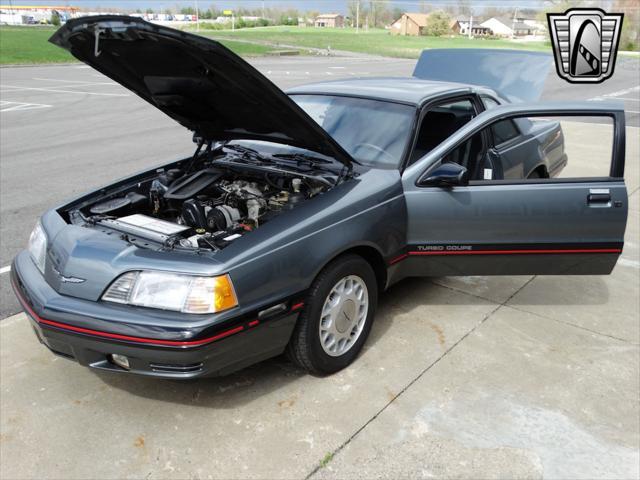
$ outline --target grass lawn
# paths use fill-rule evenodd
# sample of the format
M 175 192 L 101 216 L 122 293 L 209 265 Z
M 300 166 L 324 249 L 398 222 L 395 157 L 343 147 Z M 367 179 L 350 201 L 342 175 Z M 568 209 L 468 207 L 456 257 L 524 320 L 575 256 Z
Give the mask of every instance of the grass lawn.
M 2 26 L 0 30 L 0 64 L 60 63 L 77 61 L 68 52 L 48 42 L 49 37 L 56 31 L 55 27 L 24 27 Z M 273 50 L 270 46 L 229 40 L 222 40 L 222 43 L 236 53 L 243 56 L 250 56 L 263 55 Z
M 280 26 L 242 29 L 233 31 L 227 30 L 200 30 L 200 34 L 215 38 L 236 53 L 243 56 L 255 56 L 264 55 L 283 46 L 293 46 L 300 49 L 313 48 L 341 50 L 395 57 L 410 58 L 417 58 L 423 49 L 434 48 L 505 48 L 550 51 L 550 47 L 543 42 L 532 42 L 522 43 L 505 40 L 470 39 L 462 37 L 427 37 L 393 36 L 383 29 L 362 30 L 357 35 L 354 29 L 304 28 Z M 0 64 L 18 64 L 72 62 L 74 58 L 64 50 L 48 43 L 48 38 L 55 32 L 55 27 L 25 27 L 3 26 L 0 29 Z
M 515 42 L 503 39 L 469 39 L 465 37 L 429 37 L 391 36 L 387 30 L 379 29 L 361 30 L 357 35 L 354 29 L 309 28 L 287 27 L 259 27 L 233 31 L 227 30 L 210 31 L 200 30 L 201 34 L 218 39 L 234 39 L 258 42 L 275 47 L 279 45 L 290 45 L 302 48 L 315 48 L 341 50 L 394 57 L 417 58 L 422 50 L 430 48 L 500 48 L 521 49 L 541 51 L 550 51 L 550 45 L 543 42 Z
M 37 26 L 29 27 L 24 27 L 2 26 L 0 29 L 0 64 L 52 63 L 63 62 L 68 62 L 76 60 L 71 55 L 64 50 L 48 42 L 49 37 L 57 30 L 53 27 L 41 27 Z

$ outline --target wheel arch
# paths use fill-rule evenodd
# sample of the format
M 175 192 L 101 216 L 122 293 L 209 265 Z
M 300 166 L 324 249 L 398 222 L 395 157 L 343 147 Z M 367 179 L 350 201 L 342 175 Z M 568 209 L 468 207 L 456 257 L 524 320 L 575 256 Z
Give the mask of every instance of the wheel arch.
M 350 254 L 354 254 L 363 258 L 372 268 L 376 277 L 378 289 L 379 292 L 384 291 L 386 287 L 388 278 L 387 273 L 387 265 L 381 252 L 374 246 L 366 244 L 357 245 L 351 246 L 335 254 L 321 266 L 315 274 L 314 278 L 328 265 L 339 257 Z

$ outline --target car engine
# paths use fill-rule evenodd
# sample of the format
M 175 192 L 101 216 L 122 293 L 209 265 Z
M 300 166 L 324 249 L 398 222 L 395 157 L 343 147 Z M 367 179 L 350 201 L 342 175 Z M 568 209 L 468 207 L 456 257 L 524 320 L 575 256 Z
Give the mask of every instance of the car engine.
M 142 243 L 148 247 L 148 241 L 159 243 L 164 247 L 184 249 L 199 249 L 218 250 L 259 227 L 281 213 L 326 190 L 327 186 L 291 172 L 239 172 L 231 169 L 208 167 L 189 174 L 179 167 L 160 171 L 155 178 L 139 183 L 134 186 L 69 212 L 69 218 L 72 223 L 121 233 L 133 243 Z

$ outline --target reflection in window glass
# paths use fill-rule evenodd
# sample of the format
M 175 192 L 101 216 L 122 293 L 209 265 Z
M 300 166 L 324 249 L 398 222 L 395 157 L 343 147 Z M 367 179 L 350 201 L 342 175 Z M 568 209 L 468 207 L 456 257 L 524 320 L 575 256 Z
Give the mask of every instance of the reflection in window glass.
M 398 168 L 410 134 L 415 108 L 405 105 L 388 102 L 357 98 L 320 95 L 292 95 L 292 99 L 343 147 L 350 155 L 363 164 L 378 168 Z
M 536 180 L 548 178 L 585 178 L 608 177 L 611 165 L 613 146 L 613 123 L 611 118 L 605 117 L 584 116 L 582 117 L 521 117 L 498 121 L 481 132 L 462 142 L 445 155 L 442 162 L 455 162 L 467 168 L 470 180 Z M 499 135 L 495 135 L 495 130 L 504 131 L 502 139 L 512 136 L 509 142 L 499 142 Z M 489 139 L 494 135 L 494 144 L 487 144 L 483 137 Z
M 588 177 L 608 177 L 612 157 L 613 139 L 612 120 L 607 117 L 583 116 L 585 117 L 527 117 L 517 118 L 508 121 L 516 124 L 519 130 L 512 141 L 500 145 L 498 138 L 494 139 L 505 179 L 567 178 Z M 491 127 L 494 132 L 499 125 L 505 122 L 501 121 Z
M 498 145 L 505 143 L 510 140 L 518 136 L 518 131 L 513 121 L 511 120 L 505 120 L 498 122 L 491 127 L 494 138 L 495 144 Z
M 464 99 L 451 102 L 442 103 L 434 106 L 424 115 L 410 160 L 410 165 L 424 156 L 449 137 L 474 117 L 476 113 L 473 103 L 468 99 Z

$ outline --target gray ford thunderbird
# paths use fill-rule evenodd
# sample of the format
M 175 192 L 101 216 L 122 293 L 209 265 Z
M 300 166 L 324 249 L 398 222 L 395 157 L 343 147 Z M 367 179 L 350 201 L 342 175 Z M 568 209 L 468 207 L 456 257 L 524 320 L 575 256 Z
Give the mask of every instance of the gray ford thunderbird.
M 357 357 L 373 325 L 378 295 L 396 281 L 412 276 L 549 274 L 609 274 L 622 251 L 627 214 L 627 195 L 624 180 L 624 111 L 614 103 L 537 103 L 551 57 L 543 54 L 489 50 L 425 50 L 411 78 L 366 78 L 299 86 L 285 94 L 251 66 L 217 42 L 129 17 L 101 16 L 70 20 L 50 40 L 133 92 L 190 130 L 196 146 L 194 155 L 126 178 L 44 213 L 32 232 L 28 247 L 13 260 L 11 283 L 41 342 L 54 353 L 95 369 L 170 378 L 187 378 L 225 374 L 285 352 L 297 364 L 315 374 L 329 374 L 347 366 Z M 549 117 L 606 116 L 615 126 L 609 176 L 588 178 L 558 178 L 568 161 L 561 124 Z

